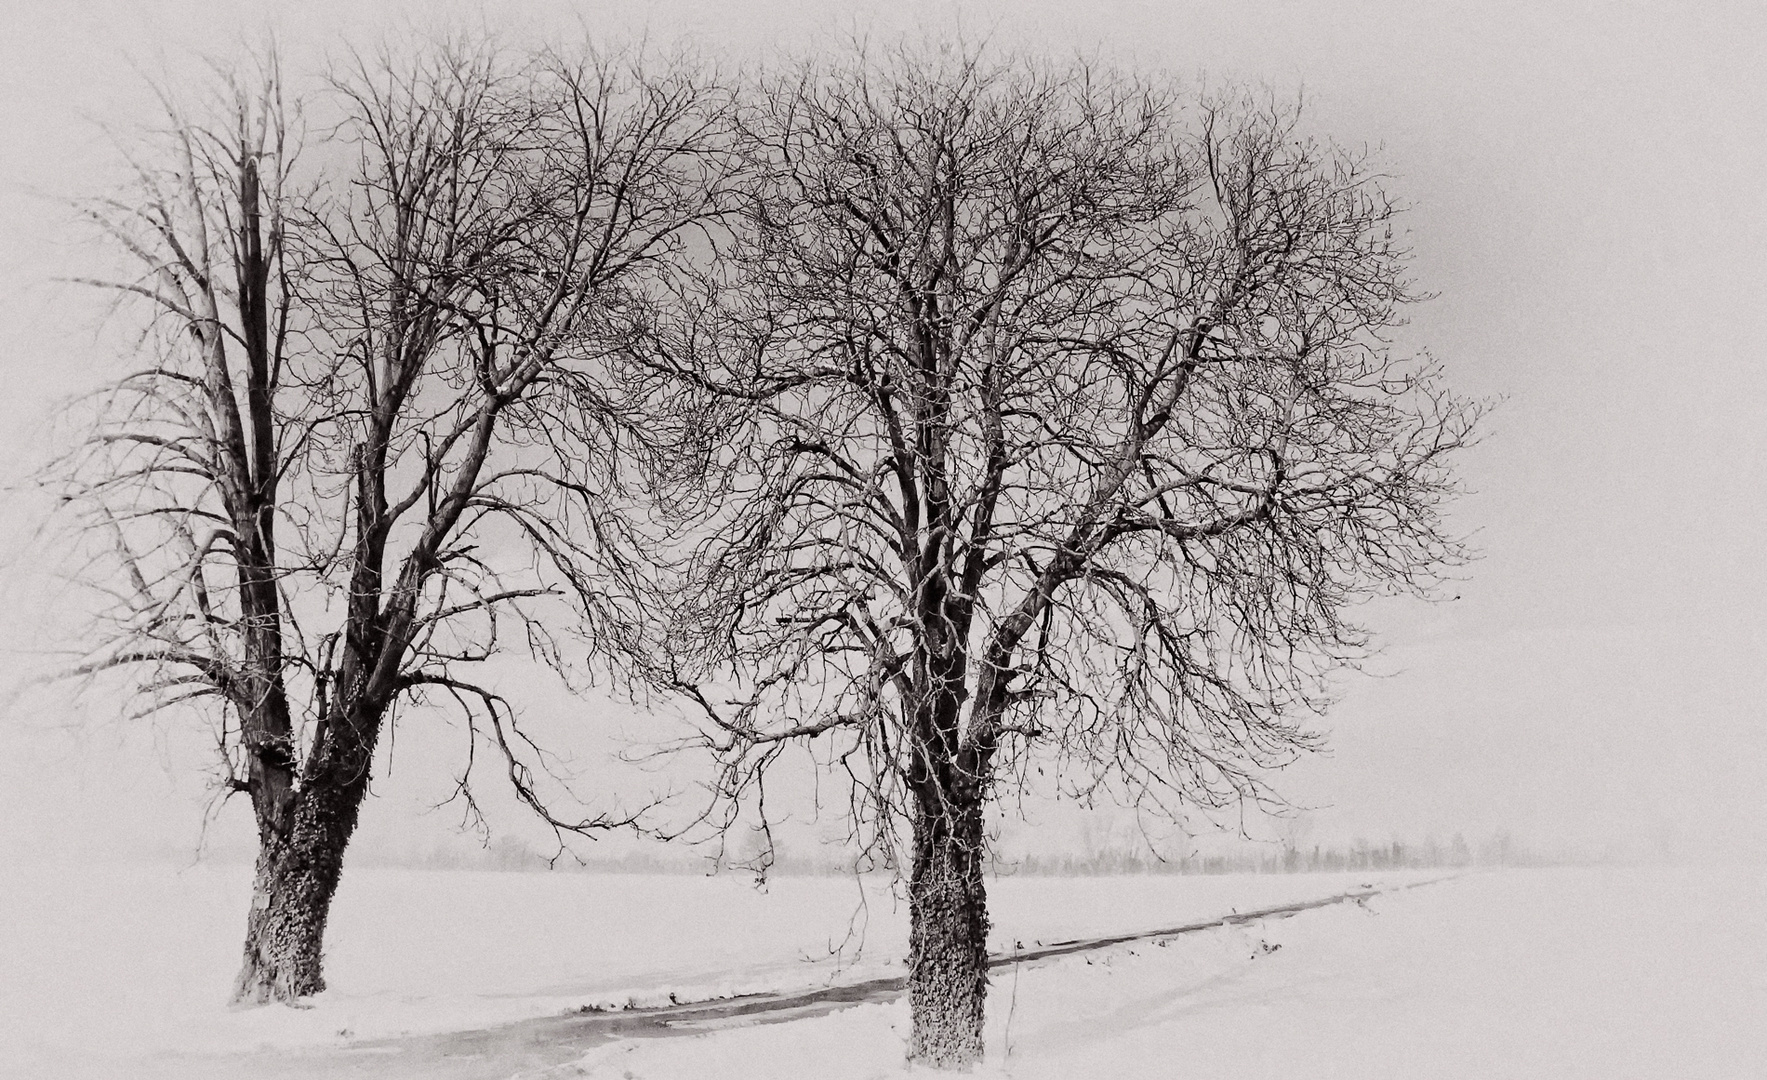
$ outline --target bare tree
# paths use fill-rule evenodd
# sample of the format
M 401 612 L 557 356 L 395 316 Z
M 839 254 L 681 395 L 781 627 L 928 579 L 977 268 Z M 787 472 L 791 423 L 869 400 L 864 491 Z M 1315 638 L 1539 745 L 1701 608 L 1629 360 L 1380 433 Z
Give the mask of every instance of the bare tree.
M 659 450 L 652 427 L 634 422 L 618 391 L 621 344 L 647 312 L 647 281 L 710 207 L 706 154 L 717 111 L 714 94 L 681 67 L 653 76 L 627 57 L 519 59 L 467 42 L 357 60 L 323 101 L 342 110 L 310 152 L 328 157 L 322 198 L 289 197 L 288 114 L 272 64 L 261 85 L 234 91 L 224 127 L 204 126 L 173 110 L 168 167 L 142 168 L 131 196 L 92 204 L 93 216 L 135 262 L 141 277 L 109 284 L 150 304 L 157 348 L 151 368 L 113 386 L 83 446 L 53 472 L 84 526 L 110 541 L 86 576 L 104 590 L 128 582 L 79 672 L 121 672 L 148 709 L 208 705 L 230 787 L 251 793 L 261 841 L 238 999 L 289 999 L 320 991 L 323 928 L 384 730 L 399 703 L 453 703 L 472 732 L 459 790 L 473 812 L 471 742 L 492 744 L 519 798 L 559 832 L 587 833 L 631 820 L 623 816 L 556 817 L 538 783 L 544 760 L 505 699 L 470 673 L 511 642 L 563 668 L 561 629 L 611 664 L 629 644 L 616 630 L 634 624 L 618 504 L 628 471 Z
M 126 670 L 137 694 L 134 716 L 191 706 L 213 716 L 227 788 L 249 792 L 265 851 L 277 847 L 296 799 L 297 748 L 287 684 L 291 655 L 277 530 L 288 471 L 305 448 L 299 429 L 283 421 L 291 356 L 303 337 L 303 310 L 293 297 L 300 268 L 288 249 L 289 220 L 306 205 L 291 179 L 300 148 L 300 110 L 285 100 L 280 68 L 271 56 L 252 70 L 221 74 L 219 94 L 192 112 L 163 94 L 167 127 L 144 137 L 128 156 L 134 182 L 117 197 L 87 200 L 79 208 L 121 254 L 123 269 L 115 278 L 87 280 L 146 314 L 140 340 L 147 362 L 94 395 L 78 416 L 87 425 L 76 449 L 45 473 L 83 536 L 83 576 L 104 594 L 88 653 L 72 669 L 79 676 Z
M 1442 391 L 1430 361 L 1393 355 L 1385 341 L 1410 299 L 1392 205 L 1359 157 L 1299 136 L 1294 111 L 1227 96 L 1186 108 L 1168 85 L 1079 65 L 1060 67 L 960 48 L 904 49 L 803 66 L 763 82 L 739 113 L 744 200 L 735 223 L 695 288 L 697 310 L 654 351 L 665 377 L 692 383 L 735 433 L 720 457 L 729 491 L 688 563 L 672 648 L 655 675 L 704 711 L 703 745 L 721 762 L 717 823 L 760 798 L 769 768 L 800 743 L 852 787 L 851 821 L 886 856 L 896 822 L 909 829 L 911 1060 L 955 1068 L 979 1059 L 986 981 L 985 806 L 1036 767 L 1053 769 L 1071 796 L 1110 792 L 1139 806 L 1219 807 L 1263 793 L 1260 775 L 1317 743 L 1305 720 L 1326 702 L 1325 674 L 1362 654 L 1365 637 L 1346 615 L 1359 598 L 1389 589 L 1421 592 L 1462 554 L 1437 517 L 1451 484 L 1443 457 L 1467 442 L 1477 408 Z

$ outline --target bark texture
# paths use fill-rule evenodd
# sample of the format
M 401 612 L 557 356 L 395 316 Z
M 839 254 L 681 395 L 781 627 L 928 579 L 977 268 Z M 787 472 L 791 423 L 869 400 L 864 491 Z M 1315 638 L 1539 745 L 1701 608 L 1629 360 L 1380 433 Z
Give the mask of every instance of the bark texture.
M 943 1069 L 965 1069 L 982 1059 L 984 1006 L 988 982 L 986 940 L 989 925 L 982 869 L 981 813 L 979 804 L 956 811 L 921 815 L 915 829 L 916 853 L 909 887 L 911 924 L 909 990 L 912 1025 L 908 1056 L 912 1062 Z
M 378 713 L 353 718 L 357 723 L 327 725 L 284 817 L 267 822 L 260 817 L 260 846 L 241 968 L 235 983 L 234 1000 L 239 1003 L 287 1002 L 325 990 L 322 966 L 325 927 L 341 874 L 343 856 L 357 825 L 380 717 Z
M 341 859 L 328 852 L 300 848 L 293 839 L 259 847 L 242 964 L 233 993 L 236 1002 L 261 1004 L 273 1001 L 287 1001 L 321 992 L 325 987 L 322 972 L 323 934 L 331 897 L 335 891 Z

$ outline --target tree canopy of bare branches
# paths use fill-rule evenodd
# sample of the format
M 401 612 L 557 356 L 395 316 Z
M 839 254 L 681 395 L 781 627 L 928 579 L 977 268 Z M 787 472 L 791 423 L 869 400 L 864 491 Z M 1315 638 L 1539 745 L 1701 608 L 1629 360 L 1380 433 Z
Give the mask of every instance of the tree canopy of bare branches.
M 560 632 L 617 666 L 636 597 L 618 503 L 630 477 L 665 452 L 652 425 L 637 422 L 616 370 L 659 268 L 681 254 L 684 232 L 711 212 L 717 184 L 710 151 L 719 98 L 689 67 L 647 70 L 634 56 L 517 56 L 469 41 L 359 57 L 299 108 L 287 100 L 275 60 L 226 83 L 217 107 L 191 110 L 167 101 L 168 128 L 139 149 L 133 187 L 84 207 L 132 271 L 100 282 L 143 318 L 143 363 L 100 395 L 79 446 L 49 472 L 93 556 L 85 577 L 111 597 L 76 673 L 124 678 L 144 711 L 195 707 L 212 721 L 229 786 L 250 794 L 261 842 L 238 998 L 287 999 L 320 991 L 324 923 L 384 729 L 401 701 L 453 705 L 497 752 L 519 797 L 557 830 L 584 832 L 621 823 L 621 816 L 557 817 L 537 784 L 541 760 L 504 698 L 473 678 L 472 667 L 511 643 L 562 666 Z M 296 169 L 300 109 L 326 115 L 304 151 L 315 168 Z
M 719 455 L 728 491 L 685 573 L 677 628 L 654 676 L 698 706 L 726 808 L 753 797 L 788 746 L 805 745 L 851 786 L 853 820 L 871 841 L 887 844 L 898 821 L 910 832 L 912 1059 L 949 1068 L 979 1059 L 986 979 L 983 809 L 1032 762 L 1049 762 L 1073 795 L 1108 787 L 1139 805 L 1220 807 L 1261 792 L 1260 774 L 1316 744 L 1306 721 L 1325 699 L 1324 676 L 1366 647 L 1350 610 L 1373 592 L 1427 589 L 1463 552 L 1438 517 L 1452 486 L 1447 457 L 1468 441 L 1479 409 L 1445 391 L 1430 360 L 1396 355 L 1386 341 L 1412 299 L 1393 204 L 1361 157 L 1301 135 L 1296 112 L 1240 94 L 1189 100 L 1160 80 L 951 47 L 864 51 L 764 78 L 739 109 L 740 201 L 676 328 L 653 342 L 653 366 L 723 412 L 732 436 Z
M 291 100 L 271 59 L 198 111 L 167 102 L 168 128 L 143 141 L 129 190 L 83 206 L 130 271 L 95 282 L 141 319 L 143 362 L 97 397 L 77 447 L 51 470 L 108 604 L 75 673 L 126 681 L 143 711 L 193 709 L 212 722 L 229 787 L 250 794 L 261 845 L 238 997 L 262 1002 L 317 992 L 324 923 L 384 732 L 401 706 L 455 707 L 528 805 L 561 834 L 619 825 L 622 815 L 559 816 L 541 789 L 542 752 L 474 667 L 512 643 L 561 668 L 572 650 L 692 704 L 715 764 L 711 821 L 730 824 L 794 746 L 849 782 L 855 835 L 909 874 L 913 1059 L 941 1067 L 978 1060 L 986 989 L 985 809 L 1039 767 L 1080 798 L 1101 794 L 1175 814 L 1263 797 L 1265 774 L 1313 746 L 1330 674 L 1366 651 L 1354 606 L 1378 592 L 1423 593 L 1465 554 L 1439 516 L 1480 407 L 1448 392 L 1430 358 L 1397 353 L 1389 340 L 1413 300 L 1395 206 L 1363 157 L 1304 135 L 1297 112 L 1245 94 L 1185 95 L 1170 81 L 953 45 L 866 51 L 764 71 L 728 94 L 694 67 L 452 44 L 355 58 L 319 94 Z

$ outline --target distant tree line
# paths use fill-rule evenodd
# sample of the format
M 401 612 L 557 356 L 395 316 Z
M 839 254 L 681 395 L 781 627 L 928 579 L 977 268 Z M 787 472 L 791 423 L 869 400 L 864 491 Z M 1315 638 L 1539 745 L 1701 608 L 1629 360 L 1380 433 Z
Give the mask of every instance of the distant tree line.
M 1147 853 L 1117 847 L 1086 853 L 1028 854 L 1017 858 L 996 858 L 991 867 L 996 874 L 1071 876 L 1103 874 L 1271 874 L 1543 865 L 1547 861 L 1516 843 L 1509 834 L 1498 831 L 1473 846 L 1458 832 L 1445 844 L 1433 836 L 1420 843 L 1395 840 L 1378 845 L 1359 838 L 1346 845 L 1251 845 L 1227 852 L 1159 858 Z
M 1249 843 L 1226 851 L 1162 856 L 1148 850 L 1110 844 L 1074 850 L 991 853 L 987 871 L 996 876 L 1202 875 L 1328 873 L 1414 869 L 1533 867 L 1579 861 L 1579 855 L 1539 853 L 1502 830 L 1472 842 L 1458 832 L 1445 842 L 1433 836 L 1420 841 L 1371 842 L 1358 838 L 1345 843 L 1300 845 Z M 722 860 L 695 847 L 647 847 L 615 855 L 591 852 L 580 856 L 543 851 L 510 834 L 500 834 L 482 845 L 360 850 L 353 865 L 438 870 L 705 875 L 724 873 L 751 874 L 752 866 L 740 860 Z M 851 851 L 835 846 L 780 847 L 776 848 L 768 876 L 849 876 L 857 872 L 890 874 L 890 868 L 856 868 Z

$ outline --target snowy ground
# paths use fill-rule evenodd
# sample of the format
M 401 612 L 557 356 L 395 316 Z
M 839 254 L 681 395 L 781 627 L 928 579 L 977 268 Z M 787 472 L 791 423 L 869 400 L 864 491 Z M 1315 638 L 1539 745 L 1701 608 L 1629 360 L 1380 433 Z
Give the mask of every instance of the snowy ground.
M 1277 920 L 998 971 L 991 991 L 988 1072 L 1008 1076 L 1413 1077 L 1737 1077 L 1767 1074 L 1767 875 L 1763 872 L 1605 868 L 1486 873 Z M 653 1004 L 759 990 L 852 981 L 900 971 L 907 916 L 886 890 L 838 879 L 780 878 L 761 893 L 739 877 L 352 871 L 338 899 L 329 946 L 330 990 L 307 1009 L 228 1010 L 222 1004 L 236 958 L 247 883 L 239 868 L 86 870 L 12 867 L 0 880 L 0 1076 L 88 1078 L 229 1074 L 229 1062 L 265 1048 L 320 1050 L 375 1036 L 468 1029 L 590 1005 Z M 1432 874 L 1001 879 L 992 886 L 996 947 L 1159 927 Z M 885 1076 L 900 1073 L 907 1007 L 897 1001 L 789 1023 L 607 1043 L 558 1074 L 612 1077 Z
M 1409 1078 L 1735 1078 L 1767 1076 L 1767 874 L 1562 869 L 1477 875 L 1356 905 L 1335 906 L 1256 926 L 1228 928 L 1158 947 L 1124 947 L 1103 955 L 1050 962 L 995 981 L 991 1002 L 986 1074 L 1012 1077 Z M 867 1006 L 803 1023 L 601 1047 L 568 1075 L 656 1079 L 741 1073 L 753 1077 L 876 1077 L 897 1075 L 907 1020 L 905 1004 Z

